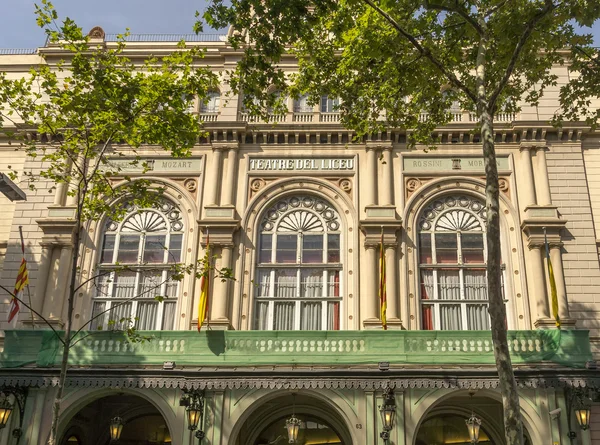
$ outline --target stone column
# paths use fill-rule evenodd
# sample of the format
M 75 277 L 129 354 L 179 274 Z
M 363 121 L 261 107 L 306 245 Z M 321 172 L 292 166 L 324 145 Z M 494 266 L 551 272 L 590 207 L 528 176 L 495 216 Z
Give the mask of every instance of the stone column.
M 236 149 L 229 149 L 227 157 L 227 170 L 224 183 L 223 184 L 223 190 L 221 198 L 221 205 L 234 205 L 234 186 L 236 178 L 237 170 L 237 162 L 238 162 Z
M 52 321 L 60 320 L 63 310 L 65 292 L 68 292 L 68 286 L 72 248 L 69 246 L 60 246 L 60 255 L 56 272 L 55 286 L 47 294 L 43 304 L 43 315 L 48 319 Z
M 521 171 L 522 179 L 520 182 L 522 190 L 520 196 L 523 211 L 528 206 L 536 204 L 535 186 L 530 147 L 526 146 L 520 148 L 521 154 Z
M 538 147 L 536 153 L 535 179 L 535 183 L 537 194 L 537 204 L 543 206 L 548 206 L 552 204 L 549 180 L 547 168 L 546 153 L 547 147 Z
M 362 317 L 363 321 L 368 320 L 372 321 L 379 320 L 378 278 L 378 259 L 377 254 L 378 252 L 377 245 L 367 245 L 365 248 L 365 257 L 366 273 L 361 275 L 361 279 L 365 280 L 366 284 L 366 295 L 361 295 L 361 307 L 364 311 Z
M 394 189 L 393 178 L 392 151 L 390 147 L 388 147 L 383 149 L 383 174 L 381 187 L 380 191 L 381 205 L 393 205 L 393 196 Z
M 377 155 L 375 149 L 371 148 L 367 148 L 367 177 L 365 182 L 366 184 L 366 205 L 375 205 L 378 203 L 377 196 Z
M 398 268 L 396 250 L 397 252 L 397 247 L 393 245 L 391 246 L 386 246 L 385 250 L 386 260 L 386 280 L 387 302 L 387 309 L 386 318 L 389 320 L 396 319 L 400 319 L 399 308 L 399 301 Z
M 219 149 L 213 149 L 213 157 L 212 166 L 211 170 L 213 174 L 213 181 L 206 184 L 206 205 L 217 205 L 217 197 L 219 185 L 221 178 L 222 174 L 221 169 L 222 151 Z
M 226 321 L 227 327 L 229 324 L 228 311 L 229 289 L 229 280 L 225 280 L 224 282 L 217 278 L 215 278 L 213 282 L 212 303 L 211 318 L 210 323 L 222 321 Z M 231 260 L 233 247 L 225 245 L 221 249 L 220 268 L 231 268 Z
M 538 245 L 530 246 L 530 270 L 528 276 L 528 286 L 530 302 L 531 314 L 534 320 L 545 319 L 549 319 L 549 312 L 546 295 L 545 286 L 546 281 L 542 259 L 542 250 L 543 246 Z
M 52 261 L 53 245 L 49 244 L 41 244 L 42 249 L 40 262 L 37 279 L 35 283 L 35 292 L 33 298 L 32 305 L 34 310 L 41 314 L 43 309 L 44 303 L 46 296 L 46 291 L 50 266 Z
M 550 258 L 552 263 L 555 280 L 557 291 L 559 311 L 559 316 L 561 320 L 565 320 L 569 318 L 569 310 L 562 262 L 561 249 L 560 245 L 550 245 Z M 549 291 L 550 298 L 551 300 L 551 295 Z

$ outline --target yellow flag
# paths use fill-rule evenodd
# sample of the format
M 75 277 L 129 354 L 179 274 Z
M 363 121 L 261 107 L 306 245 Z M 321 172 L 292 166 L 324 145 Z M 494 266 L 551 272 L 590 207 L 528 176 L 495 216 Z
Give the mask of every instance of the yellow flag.
M 383 329 L 387 331 L 387 321 L 386 314 L 387 306 L 386 283 L 386 264 L 385 257 L 384 240 L 383 229 L 381 233 L 380 254 L 380 260 L 379 264 L 380 274 L 379 290 L 380 306 L 381 313 L 380 316 L 382 324 Z
M 558 300 L 556 284 L 553 270 L 552 263 L 550 258 L 549 247 L 546 235 L 546 232 L 544 228 L 545 244 L 545 249 L 547 265 L 549 277 L 550 292 L 551 296 L 552 308 L 552 312 L 555 319 L 557 328 L 561 328 L 561 323 L 559 315 Z
M 198 311 L 198 320 L 197 327 L 199 333 L 202 325 L 207 318 L 208 314 L 209 307 L 208 303 L 209 295 L 209 288 L 210 260 L 210 251 L 209 236 L 207 233 L 207 249 L 206 254 L 208 259 L 208 263 L 206 264 L 207 270 L 203 274 L 201 280 L 200 289 L 200 293 Z

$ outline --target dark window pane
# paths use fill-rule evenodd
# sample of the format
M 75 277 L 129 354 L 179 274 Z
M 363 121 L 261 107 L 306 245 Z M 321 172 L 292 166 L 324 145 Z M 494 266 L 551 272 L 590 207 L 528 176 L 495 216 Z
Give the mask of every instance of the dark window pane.
M 144 263 L 160 263 L 164 262 L 166 243 L 166 235 L 148 235 L 145 240 L 143 260 Z
M 297 235 L 277 235 L 277 242 L 276 261 L 279 263 L 296 263 L 297 259 Z
M 302 260 L 303 263 L 323 263 L 323 235 L 306 235 L 303 237 Z
M 421 264 L 432 264 L 432 253 L 431 238 L 431 234 L 427 233 L 423 233 L 419 235 L 419 256 Z
M 457 263 L 458 260 L 457 255 L 457 235 L 453 233 L 447 233 L 442 234 L 435 234 L 436 251 L 436 255 L 437 263 Z
M 340 263 L 340 235 L 336 234 L 328 234 L 328 255 L 327 262 L 332 263 Z
M 462 257 L 464 263 L 485 263 L 484 252 L 483 233 L 472 233 L 470 234 L 462 234 L 461 240 L 462 248 Z
M 121 235 L 119 245 L 119 249 L 117 259 L 120 263 L 137 263 L 138 261 L 140 239 L 140 235 Z
M 172 234 L 170 238 L 169 249 L 168 255 L 167 262 L 179 262 L 181 259 L 182 244 L 182 240 L 183 234 Z
M 113 260 L 113 255 L 115 244 L 115 235 L 106 235 L 104 238 L 101 256 L 101 263 L 111 263 Z
M 260 244 L 259 259 L 259 263 L 271 263 L 272 253 L 272 234 L 262 234 L 261 237 Z

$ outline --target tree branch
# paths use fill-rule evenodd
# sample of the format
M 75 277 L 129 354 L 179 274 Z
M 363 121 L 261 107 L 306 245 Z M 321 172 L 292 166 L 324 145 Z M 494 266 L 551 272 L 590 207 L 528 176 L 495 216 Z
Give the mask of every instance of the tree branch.
M 5 291 L 32 312 L 36 315 L 44 322 L 48 325 L 62 344 L 65 345 L 65 341 L 61 337 L 53 326 L 49 322 L 46 318 L 36 311 L 24 301 L 18 297 L 12 292 L 4 286 L 0 285 L 0 289 Z
M 427 9 L 439 10 L 449 12 L 453 12 L 459 15 L 476 31 L 479 36 L 483 35 L 484 31 L 474 18 L 469 15 L 468 12 L 461 8 L 455 8 L 439 4 L 430 3 L 428 0 L 425 0 L 424 7 Z
M 510 79 L 514 70 L 515 66 L 522 51 L 529 37 L 538 23 L 541 20 L 560 6 L 560 3 L 554 4 L 552 0 L 546 0 L 545 7 L 534 16 L 525 28 L 514 50 L 508 65 L 504 74 L 498 85 L 490 97 L 488 106 L 491 111 L 495 108 L 495 103 L 497 99 Z
M 403 29 L 394 19 L 371 0 L 362 0 L 370 6 L 395 28 L 395 29 L 411 43 L 415 49 L 430 61 L 452 84 L 464 92 L 473 103 L 477 103 L 477 95 L 472 91 L 462 82 L 457 78 L 455 74 L 447 70 L 444 66 L 431 52 L 428 48 L 423 47 L 415 37 Z

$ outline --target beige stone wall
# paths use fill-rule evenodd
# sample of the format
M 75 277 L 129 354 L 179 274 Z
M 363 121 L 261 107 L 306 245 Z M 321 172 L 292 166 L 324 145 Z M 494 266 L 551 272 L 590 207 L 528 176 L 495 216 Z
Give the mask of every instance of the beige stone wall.
M 600 283 L 600 268 L 596 251 L 596 239 L 592 211 L 593 196 L 588 190 L 588 180 L 596 176 L 592 174 L 586 175 L 586 168 L 580 144 L 564 144 L 552 144 L 547 156 L 548 168 L 553 204 L 557 206 L 562 217 L 568 220 L 563 239 L 563 265 L 571 316 L 578 320 L 578 327 L 591 330 L 590 334 L 597 342 L 600 335 L 598 321 L 600 317 L 600 297 L 598 290 Z
M 589 434 L 590 432 L 591 445 L 600 445 L 600 405 L 592 405 L 590 420 L 590 425 Z
M 1 211 L 0 226 L 0 270 L 2 270 L 8 244 L 12 222 L 15 213 L 16 203 L 12 202 L 0 193 L 0 207 Z M 11 170 L 15 170 L 21 173 L 25 158 L 23 151 L 17 151 L 14 147 L 8 146 L 6 147 L 0 147 L 0 172 L 6 174 Z M 16 184 L 21 187 L 25 187 L 27 185 L 17 180 Z

